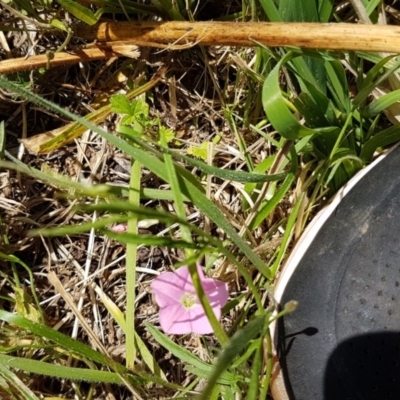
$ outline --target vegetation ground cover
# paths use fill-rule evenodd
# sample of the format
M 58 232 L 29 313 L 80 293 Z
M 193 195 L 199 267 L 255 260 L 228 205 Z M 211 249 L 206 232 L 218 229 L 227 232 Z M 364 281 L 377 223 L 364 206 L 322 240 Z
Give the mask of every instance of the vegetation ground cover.
M 399 59 L 394 55 L 359 51 L 355 52 L 268 48 L 256 42 L 252 48 L 217 46 L 150 47 L 125 44 L 103 48 L 76 35 L 78 25 L 93 26 L 100 21 L 139 21 L 335 22 L 396 25 L 399 17 L 397 2 L 364 1 L 336 2 L 327 0 L 224 2 L 98 0 L 94 1 L 52 0 L 1 0 L 0 5 L 0 62 L 44 55 L 45 65 L 0 76 L 1 237 L 0 332 L 0 393 L 2 398 L 30 399 L 58 397 L 84 399 L 269 398 L 273 361 L 269 322 L 287 312 L 295 312 L 292 302 L 277 316 L 273 288 L 286 257 L 316 212 L 353 176 L 387 146 L 398 141 Z M 213 327 L 214 335 L 167 335 L 159 329 L 158 310 L 150 288 L 156 275 L 189 264 L 195 287 Z M 195 262 L 201 262 L 208 275 L 228 284 L 230 297 L 217 322 L 200 285 Z M 51 60 L 89 50 L 91 61 L 52 66 Z M 127 223 L 126 233 L 112 232 L 113 225 Z M 103 56 L 93 56 L 100 47 Z

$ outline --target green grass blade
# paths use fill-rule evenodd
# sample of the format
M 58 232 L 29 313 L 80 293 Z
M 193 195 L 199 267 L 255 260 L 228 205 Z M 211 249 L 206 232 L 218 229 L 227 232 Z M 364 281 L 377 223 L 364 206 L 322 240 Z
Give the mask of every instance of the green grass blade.
M 201 360 L 192 353 L 185 348 L 174 342 L 161 332 L 155 328 L 151 325 L 146 323 L 146 327 L 154 339 L 162 346 L 170 352 L 176 357 L 183 362 L 188 364 L 194 367 L 194 371 L 198 370 L 203 372 L 201 376 L 210 376 L 214 366 L 210 365 L 205 362 Z M 235 382 L 238 380 L 238 376 L 226 371 L 220 375 L 221 380 L 218 382 L 227 384 Z
M 21 316 L 7 312 L 3 310 L 0 310 L 0 319 L 14 325 L 27 330 L 40 337 L 48 339 L 61 346 L 68 349 L 72 354 L 74 353 L 103 365 L 110 365 L 110 359 L 102 354 L 83 344 L 69 337 L 42 324 L 35 323 Z
M 281 244 L 279 248 L 278 254 L 270 270 L 271 270 L 272 276 L 275 277 L 283 257 L 285 253 L 291 237 L 293 232 L 292 231 L 295 224 L 304 198 L 304 194 L 302 194 L 296 203 L 289 217 L 288 222 L 285 228 L 285 232 L 283 236 Z
M 266 15 L 270 22 L 282 22 L 282 19 L 278 10 L 275 4 L 274 0 L 259 0 L 260 3 Z
M 247 392 L 246 400 L 259 400 L 260 377 L 262 370 L 263 353 L 264 345 L 264 338 L 259 338 L 261 339 L 256 340 L 257 346 L 256 352 L 252 360 L 251 376 Z
M 95 15 L 90 9 L 85 7 L 78 2 L 73 0 L 57 0 L 58 3 L 65 9 L 73 15 L 78 19 L 90 25 L 91 25 L 95 24 L 98 20 L 98 19 Z
M 335 60 L 336 61 L 325 61 L 325 67 L 327 75 L 328 85 L 330 92 L 334 98 L 336 107 L 344 113 L 350 112 L 351 108 L 350 100 L 349 95 L 349 88 L 347 83 L 347 79 L 345 70 L 343 66 L 340 62 Z
M 233 361 L 250 343 L 263 329 L 266 322 L 266 314 L 251 321 L 242 329 L 236 332 L 222 352 L 218 359 L 217 363 L 215 364 L 213 372 L 208 381 L 206 386 L 201 395 L 200 400 L 208 400 L 209 396 L 213 389 L 213 388 L 221 374 L 230 366 Z
M 19 378 L 16 374 L 8 369 L 5 362 L 1 359 L 2 355 L 0 353 L 0 386 L 3 393 L 6 392 L 10 395 L 10 399 L 15 398 L 21 398 L 12 396 L 12 393 L 16 394 L 17 392 L 21 395 L 24 400 L 40 400 Z
M 111 238 L 123 243 L 136 245 L 159 246 L 167 246 L 173 248 L 180 248 L 199 249 L 202 245 L 199 243 L 187 242 L 183 240 L 168 238 L 170 237 L 162 237 L 150 235 L 146 235 L 125 233 L 112 233 L 114 232 L 104 230 L 103 233 Z
M 274 174 L 272 175 L 267 175 L 259 173 L 252 173 L 237 171 L 223 170 L 219 168 L 211 166 L 201 161 L 184 155 L 176 151 L 171 150 L 163 146 L 159 151 L 165 154 L 171 154 L 176 159 L 184 162 L 191 166 L 199 168 L 203 172 L 220 178 L 226 180 L 238 182 L 249 183 L 247 182 L 260 183 L 279 180 L 285 177 L 285 173 Z M 156 155 L 161 154 L 156 150 L 143 141 L 137 138 L 133 138 L 132 141 L 136 143 L 141 147 Z M 188 178 L 186 174 L 184 178 Z M 181 173 L 181 170 L 177 171 Z
M 365 107 L 362 115 L 366 118 L 372 118 L 386 109 L 396 102 L 400 101 L 400 88 L 384 95 L 378 99 L 372 102 Z
M 5 126 L 4 121 L 1 121 L 0 124 L 0 161 L 4 159 L 5 140 Z
M 135 315 L 136 281 L 137 245 L 139 244 L 131 241 L 127 242 L 126 261 L 126 291 L 127 295 L 126 300 L 126 367 L 133 370 L 136 358 L 135 333 Z M 141 164 L 134 160 L 131 170 L 129 201 L 133 206 L 138 207 L 140 203 Z M 128 223 L 127 234 L 129 235 L 138 236 L 138 217 L 134 214 L 128 212 Z
M 333 6 L 334 2 L 331 0 L 319 0 L 318 3 L 318 8 L 319 22 L 324 23 L 329 22 L 331 16 L 333 11 Z
M 373 155 L 377 148 L 387 146 L 396 142 L 400 140 L 400 126 L 396 125 L 382 131 L 375 135 L 365 143 L 362 149 L 360 156 L 361 160 L 364 162 L 371 160 Z
M 68 379 L 76 381 L 98 382 L 107 383 L 122 384 L 124 383 L 118 374 L 110 372 L 81 368 L 68 367 L 30 359 L 0 354 L 0 363 L 3 365 L 22 370 L 27 372 L 64 379 Z
M 257 214 L 253 220 L 250 224 L 249 229 L 252 231 L 258 227 L 269 215 L 276 207 L 285 195 L 290 188 L 295 178 L 295 174 L 289 173 L 284 182 L 282 183 L 277 191 L 270 200 L 268 200 L 265 204 L 261 205 L 260 209 Z
M 287 104 L 287 100 L 282 96 L 279 84 L 280 78 L 280 69 L 286 60 L 284 58 L 277 64 L 266 79 L 262 91 L 262 98 L 264 109 L 269 120 L 275 129 L 285 138 L 291 140 L 295 140 L 299 138 L 318 133 L 318 131 L 308 128 L 300 124 L 295 117 L 294 117 Z

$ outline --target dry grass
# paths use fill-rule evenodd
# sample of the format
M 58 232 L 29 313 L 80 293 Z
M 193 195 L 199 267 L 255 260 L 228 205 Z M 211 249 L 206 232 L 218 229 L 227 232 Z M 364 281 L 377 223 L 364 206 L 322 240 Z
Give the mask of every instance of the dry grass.
M 124 362 L 125 354 L 124 334 L 105 309 L 103 302 L 105 295 L 124 312 L 126 302 L 125 279 L 125 246 L 94 232 L 52 239 L 26 236 L 28 231 L 35 228 L 52 227 L 97 220 L 97 214 L 76 214 L 73 209 L 76 200 L 59 196 L 57 191 L 29 177 L 9 171 L 2 171 L 0 204 L 3 236 L 8 238 L 10 244 L 1 243 L 1 252 L 15 254 L 31 268 L 35 279 L 35 285 L 48 326 L 98 347 L 96 338 L 115 360 Z M 246 67 L 254 62 L 254 51 L 216 47 L 169 52 L 143 48 L 139 62 L 133 63 L 127 59 L 113 59 L 67 67 L 53 68 L 42 73 L 25 73 L 18 75 L 37 93 L 78 114 L 86 114 L 112 94 L 123 91 L 127 83 L 147 79 L 165 62 L 169 65 L 169 73 L 148 97 L 151 106 L 150 115 L 160 117 L 163 124 L 173 129 L 179 142 L 179 148 L 185 149 L 212 140 L 217 134 L 221 137 L 210 153 L 216 154 L 208 161 L 221 168 L 240 169 L 245 167 L 235 138 L 225 116 L 225 111 L 229 108 L 240 115 L 245 107 L 253 119 L 261 118 L 260 109 L 246 105 L 247 85 Z M 51 170 L 68 176 L 77 182 L 102 183 L 128 186 L 131 160 L 95 134 L 88 132 L 73 143 L 46 155 L 38 156 L 28 153 L 18 141 L 62 126 L 68 121 L 23 101 L 17 101 L 9 94 L 3 93 L 0 114 L 7 124 L 7 150 L 29 165 L 40 169 L 44 165 Z M 170 265 L 185 260 L 181 250 L 141 246 L 138 251 L 136 311 L 138 332 L 157 360 L 168 381 L 188 385 L 193 379 L 177 359 L 165 352 L 143 327 L 144 322 L 157 324 L 157 309 L 148 287 L 155 273 L 168 270 Z M 209 178 L 206 183 L 208 195 L 219 205 L 234 227 L 240 230 L 244 223 L 242 205 L 243 185 Z M 42 54 L 60 44 L 40 34 L 30 35 L 22 31 L 1 35 L 9 45 L 3 51 L 3 57 Z M 268 257 L 279 245 L 279 234 L 268 232 L 278 219 L 287 217 L 290 205 L 284 204 L 271 219 L 248 238 L 253 246 Z M 78 392 L 76 386 L 37 376 L 30 380 L 30 388 L 42 394 L 71 397 Z M 256 164 L 276 150 L 263 139 L 254 140 L 252 130 L 237 126 L 238 134 L 248 147 L 248 155 Z M 217 345 L 213 337 L 190 336 L 176 339 L 178 343 L 204 360 L 209 361 L 208 349 Z M 230 290 L 235 296 L 245 291 L 236 271 L 225 265 L 215 270 L 219 277 L 230 282 Z M 93 388 L 92 399 L 129 399 L 128 391 L 119 387 L 100 387 Z M 223 240 L 226 236 L 194 209 L 187 207 L 188 220 Z M 148 188 L 167 188 L 153 174 L 143 171 L 142 186 Z M 155 387 L 147 394 L 153 398 L 162 399 L 174 395 L 172 391 Z M 167 226 L 157 225 L 140 229 L 142 233 L 165 234 Z M 168 201 L 143 201 L 146 206 L 172 210 Z M 116 116 L 112 116 L 101 124 L 110 132 L 115 130 Z M 0 290 L 3 296 L 13 296 L 13 288 L 4 280 Z M 223 321 L 228 331 L 236 317 L 233 310 Z M 49 272 L 55 272 L 59 284 L 58 290 L 49 280 Z M 277 238 L 262 249 L 264 239 L 271 236 Z M 3 10 L 2 21 L 14 18 Z M 25 287 L 28 283 L 23 272 L 20 277 Z M 260 86 L 256 84 L 254 96 L 259 96 Z M 3 269 L 4 276 L 12 271 Z
M 196 47 L 179 51 L 142 48 L 140 59 L 114 58 L 35 72 L 20 73 L 14 77 L 38 94 L 77 114 L 85 115 L 104 104 L 112 93 L 123 93 L 130 84 L 149 80 L 161 65 L 168 65 L 168 72 L 161 81 L 147 96 L 151 117 L 159 117 L 162 123 L 176 132 L 176 148 L 183 151 L 219 137 L 215 144 L 209 144 L 207 162 L 222 169 L 248 170 L 243 155 L 255 165 L 279 151 L 272 143 L 254 132 L 253 126 L 265 118 L 260 99 L 262 78 L 254 72 L 255 50 L 230 47 Z M 57 190 L 23 174 L 0 170 L 0 252 L 17 256 L 28 265 L 33 274 L 35 287 L 48 325 L 109 354 L 117 361 L 125 362 L 125 337 L 119 325 L 110 316 L 103 303 L 109 299 L 124 312 L 126 303 L 125 272 L 125 247 L 93 230 L 88 233 L 56 238 L 31 237 L 26 234 L 32 229 L 68 225 L 97 220 L 97 213 L 76 213 L 74 207 L 78 201 L 72 197 L 61 196 Z M 0 119 L 6 121 L 6 149 L 29 166 L 48 169 L 67 176 L 79 183 L 105 183 L 128 187 L 131 160 L 93 132 L 88 132 L 70 144 L 45 155 L 29 154 L 19 141 L 60 127 L 69 121 L 0 90 Z M 288 195 L 279 203 L 270 217 L 251 233 L 246 227 L 272 184 L 255 190 L 252 198 L 245 192 L 243 184 L 210 177 L 204 180 L 207 196 L 215 202 L 230 222 L 267 264 L 280 246 L 282 239 L 281 221 L 289 217 L 306 181 L 313 174 L 308 169 L 307 160 L 301 160 L 303 169 Z M 168 381 L 187 386 L 194 380 L 180 362 L 157 343 L 144 327 L 145 321 L 157 326 L 158 311 L 149 288 L 154 275 L 185 259 L 184 250 L 141 246 L 138 251 L 136 302 L 137 332 L 158 362 Z M 8 7 L 0 7 L 0 21 L 20 29 L 13 32 L 0 32 L 0 59 L 23 57 L 56 49 L 63 43 L 59 35 L 46 34 L 33 20 L 13 15 Z M 31 389 L 46 396 L 104 399 L 129 399 L 133 396 L 128 389 L 117 386 L 78 384 L 20 373 Z M 211 273 L 228 283 L 233 298 L 244 294 L 241 304 L 224 316 L 223 324 L 228 332 L 237 321 L 249 295 L 243 280 L 229 263 L 217 261 Z M 15 275 L 27 292 L 31 284 L 28 274 L 22 270 L 15 272 L 10 263 L 0 260 L 0 307 L 12 311 L 8 297 L 15 297 Z M 193 335 L 175 339 L 177 343 L 207 362 L 218 344 L 213 336 L 202 337 Z M 227 239 L 226 235 L 191 205 L 186 205 L 187 219 L 223 242 Z M 177 228 L 159 223 L 139 228 L 142 233 L 179 235 Z M 327 199 L 322 197 L 310 206 L 307 216 L 296 225 L 295 240 L 305 226 Z M 149 171 L 143 170 L 142 183 L 143 188 L 164 189 L 169 187 Z M 174 391 L 153 385 L 147 393 L 148 398 L 162 399 L 174 396 Z M 16 342 L 12 331 L 6 331 L 0 338 L 2 346 L 19 346 L 27 340 L 26 335 Z M 143 200 L 141 204 L 173 212 L 172 204 L 165 200 Z M 111 115 L 101 125 L 110 132 L 114 132 L 119 116 Z M 276 170 L 289 149 L 283 147 L 275 163 Z M 267 286 L 263 285 L 263 302 L 268 303 Z M 267 132 L 271 138 L 279 139 L 276 132 L 268 128 Z M 252 271 L 256 283 L 263 279 L 256 271 Z M 81 39 L 73 38 L 69 46 L 81 44 Z M 396 19 L 398 14 L 392 7 L 387 11 Z M 240 11 L 241 4 L 224 4 Z M 197 168 L 190 168 L 193 175 L 201 175 Z M 344 8 L 339 10 L 344 16 L 350 9 Z M 309 207 L 306 197 L 302 208 Z M 202 14 L 206 20 L 208 11 L 204 9 Z M 200 381 L 195 389 L 200 389 L 204 382 Z M 86 198 L 83 202 L 92 203 L 93 199 Z M 352 12 L 346 20 L 355 19 Z M 49 273 L 55 273 L 56 277 L 49 279 Z

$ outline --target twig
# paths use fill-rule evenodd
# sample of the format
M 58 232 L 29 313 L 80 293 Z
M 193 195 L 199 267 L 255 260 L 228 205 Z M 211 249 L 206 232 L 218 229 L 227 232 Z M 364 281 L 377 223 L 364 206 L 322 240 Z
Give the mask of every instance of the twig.
M 136 45 L 121 43 L 100 43 L 95 45 L 97 47 L 78 49 L 73 52 L 75 53 L 58 52 L 52 53 L 52 59 L 49 59 L 47 54 L 29 57 L 28 59 L 22 58 L 4 60 L 0 62 L 0 74 L 5 74 L 28 70 L 32 70 L 46 67 L 65 66 L 78 63 L 103 59 L 114 57 L 122 56 L 134 58 L 139 58 L 139 53 Z

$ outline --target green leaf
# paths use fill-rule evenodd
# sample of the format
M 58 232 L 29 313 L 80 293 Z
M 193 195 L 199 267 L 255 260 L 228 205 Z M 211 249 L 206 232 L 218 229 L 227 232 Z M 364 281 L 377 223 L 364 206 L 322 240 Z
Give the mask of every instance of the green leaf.
M 149 107 L 147 103 L 141 99 L 134 99 L 131 104 L 131 115 L 134 115 L 138 117 L 148 117 L 149 109 Z
M 400 140 L 400 125 L 395 125 L 376 134 L 363 145 L 360 157 L 365 163 L 371 160 L 376 149 L 380 147 L 384 147 L 397 142 Z
M 118 374 L 110 372 L 90 369 L 69 367 L 58 365 L 36 360 L 0 354 L 0 365 L 3 365 L 32 373 L 77 381 L 98 382 L 106 383 L 123 384 L 124 382 Z
M 178 385 L 167 382 L 156 376 L 147 374 L 143 372 L 133 372 L 129 370 L 109 357 L 76 340 L 69 337 L 42 324 L 35 323 L 21 316 L 0 310 L 0 319 L 14 325 L 27 330 L 35 335 L 52 341 L 62 347 L 67 349 L 70 355 L 75 355 L 94 361 L 115 371 L 122 377 L 129 380 L 132 384 L 137 385 L 153 382 L 177 390 L 182 388 Z M 12 366 L 9 361 L 7 362 Z
M 333 61 L 325 61 L 325 68 L 327 73 L 328 83 L 328 87 L 332 95 L 335 100 L 336 107 L 344 113 L 349 113 L 351 109 L 349 93 L 349 88 L 347 82 L 347 78 L 345 70 L 342 64 L 339 61 L 335 60 Z
M 133 142 L 137 143 L 141 148 L 145 149 L 154 154 L 159 155 L 162 153 L 171 154 L 174 158 L 185 162 L 190 165 L 198 168 L 205 173 L 219 177 L 223 179 L 239 182 L 267 182 L 281 180 L 286 176 L 286 173 L 281 173 L 270 175 L 250 173 L 246 172 L 225 170 L 211 166 L 201 161 L 184 155 L 176 151 L 171 150 L 165 147 L 162 147 L 159 152 L 149 145 L 140 139 L 134 137 Z M 190 180 L 192 184 L 194 184 L 200 189 L 202 188 L 193 181 L 193 177 L 186 169 L 180 169 L 176 166 L 181 176 L 186 171 L 184 175 L 185 179 Z
M 295 174 L 289 173 L 284 182 L 280 186 L 278 190 L 271 199 L 262 204 L 258 212 L 248 228 L 252 231 L 258 227 L 269 215 L 275 209 L 277 205 L 282 199 L 290 188 L 295 178 Z
M 122 118 L 122 123 L 118 125 L 117 130 L 118 133 L 129 138 L 140 137 L 142 136 L 142 133 L 128 125 L 124 125 L 125 122 L 127 122 L 123 119 Z
M 56 28 L 65 32 L 68 32 L 69 30 L 69 29 L 64 23 L 57 19 L 52 19 L 50 23 L 50 25 Z
M 368 73 L 359 89 L 358 94 L 354 98 L 352 102 L 354 108 L 358 107 L 365 101 L 372 91 L 377 85 L 385 80 L 394 72 L 400 67 L 400 58 L 393 55 L 391 55 L 381 59 Z M 386 70 L 382 75 L 381 71 L 385 66 Z M 396 58 L 392 60 L 395 56 Z
M 64 348 L 68 348 L 71 353 L 78 354 L 83 357 L 99 363 L 103 365 L 109 365 L 111 360 L 107 357 L 87 346 L 67 336 L 44 325 L 33 322 L 19 315 L 10 313 L 0 309 L 0 319 L 14 325 L 27 330 L 40 337 L 51 340 Z
M 159 128 L 159 132 L 160 138 L 159 143 L 161 144 L 163 139 L 164 142 L 165 140 L 165 143 L 169 143 L 173 140 L 175 136 L 175 132 L 171 129 L 167 128 L 166 127 L 161 125 Z
M 204 142 L 199 146 L 190 146 L 187 151 L 187 153 L 194 156 L 202 159 L 203 160 L 207 160 L 208 156 L 208 146 L 210 142 Z
M 123 243 L 140 245 L 155 246 L 167 246 L 173 248 L 187 248 L 196 249 L 200 248 L 199 243 L 193 243 L 182 240 L 175 240 L 168 237 L 161 237 L 150 235 L 135 234 L 125 233 L 115 233 L 111 231 L 104 230 L 102 232 L 111 238 L 119 241 Z
M 306 127 L 299 123 L 297 119 L 293 115 L 288 106 L 288 102 L 281 93 L 279 84 L 280 80 L 280 68 L 287 60 L 287 58 L 283 58 L 273 69 L 264 82 L 262 93 L 262 98 L 264 109 L 269 120 L 278 133 L 287 139 L 293 140 L 320 132 Z
M 210 376 L 214 366 L 207 363 L 201 360 L 192 353 L 185 348 L 177 344 L 151 325 L 146 323 L 146 328 L 150 333 L 153 338 L 162 346 L 181 361 L 181 362 L 189 364 L 193 367 L 192 372 L 197 375 L 202 377 L 206 377 Z M 226 384 L 230 384 L 235 382 L 241 379 L 236 375 L 229 372 L 225 371 L 220 374 L 217 380 L 218 383 Z
M 83 22 L 87 23 L 89 25 L 94 25 L 98 20 L 93 12 L 76 1 L 72 0 L 57 0 L 58 3 L 64 8 L 78 19 Z
M 131 113 L 131 104 L 125 95 L 121 94 L 117 94 L 112 96 L 111 95 L 110 102 L 112 112 L 120 114 L 126 114 L 130 115 Z
M 299 198 L 296 203 L 289 217 L 288 222 L 285 228 L 285 232 L 283 236 L 281 244 L 279 248 L 278 254 L 276 259 L 270 270 L 271 270 L 272 276 L 275 277 L 280 264 L 285 253 L 290 239 L 292 235 L 292 230 L 297 220 L 297 217 L 301 207 L 304 197 L 304 192 Z
M 22 398 L 25 400 L 39 400 L 39 398 L 22 382 L 18 376 L 7 368 L 6 363 L 2 359 L 2 357 L 16 358 L 14 357 L 4 356 L 0 354 L 0 387 L 2 393 L 6 392 L 10 395 L 10 399 L 16 398 L 14 399 Z M 23 397 L 17 397 L 17 393 Z
M 5 126 L 4 121 L 1 121 L 0 124 L 0 161 L 4 159 L 5 140 Z
M 396 102 L 400 101 L 400 89 L 398 89 L 384 95 L 378 99 L 369 104 L 364 108 L 363 115 L 366 118 L 372 118 L 386 109 Z
M 269 314 L 259 317 L 247 323 L 245 327 L 235 333 L 228 344 L 224 349 L 219 357 L 217 362 L 205 388 L 202 393 L 200 400 L 208 400 L 210 394 L 222 373 L 231 365 L 233 361 L 250 343 L 263 329 Z

